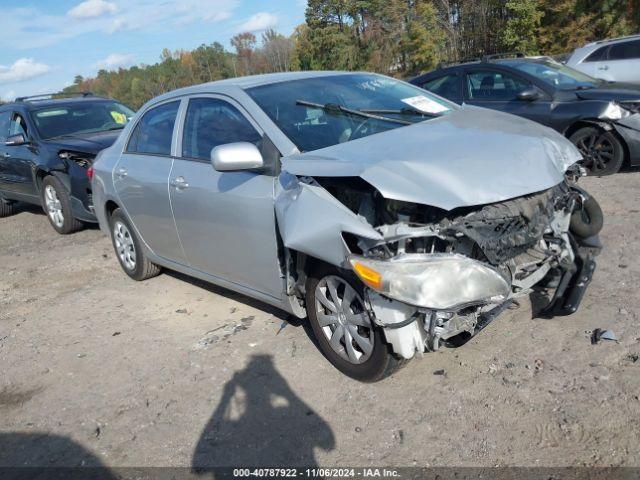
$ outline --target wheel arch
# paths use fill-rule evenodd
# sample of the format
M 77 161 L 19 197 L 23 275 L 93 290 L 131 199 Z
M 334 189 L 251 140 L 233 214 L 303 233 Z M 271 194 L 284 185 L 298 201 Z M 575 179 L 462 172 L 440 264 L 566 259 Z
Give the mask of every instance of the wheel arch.
M 575 133 L 582 128 L 591 127 L 597 127 L 612 133 L 620 142 L 623 147 L 624 155 L 623 165 L 628 166 L 630 163 L 630 150 L 628 145 L 624 138 L 619 134 L 615 126 L 610 122 L 597 119 L 580 119 L 572 124 L 563 132 L 566 138 L 570 138 Z

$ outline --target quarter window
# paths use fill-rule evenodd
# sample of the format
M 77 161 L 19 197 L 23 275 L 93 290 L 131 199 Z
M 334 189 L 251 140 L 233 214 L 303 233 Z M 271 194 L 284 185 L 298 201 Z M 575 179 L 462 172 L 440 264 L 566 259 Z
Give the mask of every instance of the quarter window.
M 247 119 L 236 107 L 225 101 L 213 98 L 196 98 L 189 101 L 184 130 L 182 146 L 182 157 L 209 160 L 213 148 L 222 145 L 239 142 L 248 142 L 258 146 L 262 137 Z
M 456 74 L 445 75 L 445 76 L 430 80 L 423 84 L 423 88 L 448 99 L 456 99 L 460 97 L 459 78 Z
M 170 156 L 171 152 L 172 139 L 174 127 L 180 103 L 179 101 L 164 104 L 154 108 L 145 113 L 136 126 L 131 136 L 127 149 L 128 153 L 133 153 L 163 155 Z
M 532 86 L 532 84 L 506 73 L 494 71 L 477 71 L 467 75 L 467 85 L 469 98 L 473 100 L 484 101 L 508 101 L 516 99 L 518 93 Z
M 640 59 L 640 40 L 636 40 L 612 45 L 609 54 L 609 60 L 621 60 Z

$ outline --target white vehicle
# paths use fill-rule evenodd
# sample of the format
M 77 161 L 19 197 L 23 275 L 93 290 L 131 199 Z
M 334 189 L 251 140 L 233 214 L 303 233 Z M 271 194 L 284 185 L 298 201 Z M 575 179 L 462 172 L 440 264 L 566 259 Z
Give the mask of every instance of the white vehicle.
M 632 83 L 640 83 L 640 35 L 607 40 L 591 43 L 574 51 L 567 63 L 571 67 L 596 78 L 608 81 Z

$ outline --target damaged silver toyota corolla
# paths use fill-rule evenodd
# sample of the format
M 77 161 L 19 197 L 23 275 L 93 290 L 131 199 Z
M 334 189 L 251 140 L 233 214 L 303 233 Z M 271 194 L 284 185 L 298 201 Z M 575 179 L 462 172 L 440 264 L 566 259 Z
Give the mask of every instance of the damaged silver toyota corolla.
M 96 214 L 103 230 L 111 236 L 120 265 L 131 278 L 142 281 L 168 268 L 241 292 L 309 320 L 319 346 L 329 361 L 345 374 L 364 381 L 379 381 L 416 354 L 465 343 L 517 298 L 534 293 L 547 299 L 542 316 L 570 315 L 578 308 L 595 268 L 603 216 L 596 201 L 577 186 L 579 152 L 559 133 L 518 117 L 467 106 L 460 107 L 406 83 L 369 73 L 305 72 L 233 79 L 182 89 L 152 100 L 138 112 L 113 147 L 101 153 L 94 165 L 93 194 Z

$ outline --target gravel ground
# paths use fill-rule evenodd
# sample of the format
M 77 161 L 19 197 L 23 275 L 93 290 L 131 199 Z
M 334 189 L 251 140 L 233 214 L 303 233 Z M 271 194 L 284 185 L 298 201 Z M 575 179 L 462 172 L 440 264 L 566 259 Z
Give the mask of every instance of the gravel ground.
M 14 216 L 0 220 L 0 465 L 206 466 L 210 465 L 433 466 L 640 466 L 640 327 L 637 320 L 640 313 L 640 171 L 582 182 L 602 203 L 607 219 L 602 236 L 605 246 L 593 284 L 577 315 L 550 320 L 532 319 L 528 302 L 505 313 L 463 348 L 445 350 L 416 359 L 391 378 L 373 386 L 354 382 L 333 369 L 310 341 L 303 326 L 287 323 L 285 315 L 243 296 L 169 272 L 142 284 L 131 281 L 121 272 L 108 239 L 96 228 L 65 237 L 56 235 L 39 209 L 26 207 Z M 597 327 L 613 329 L 620 341 L 590 345 L 590 332 Z

